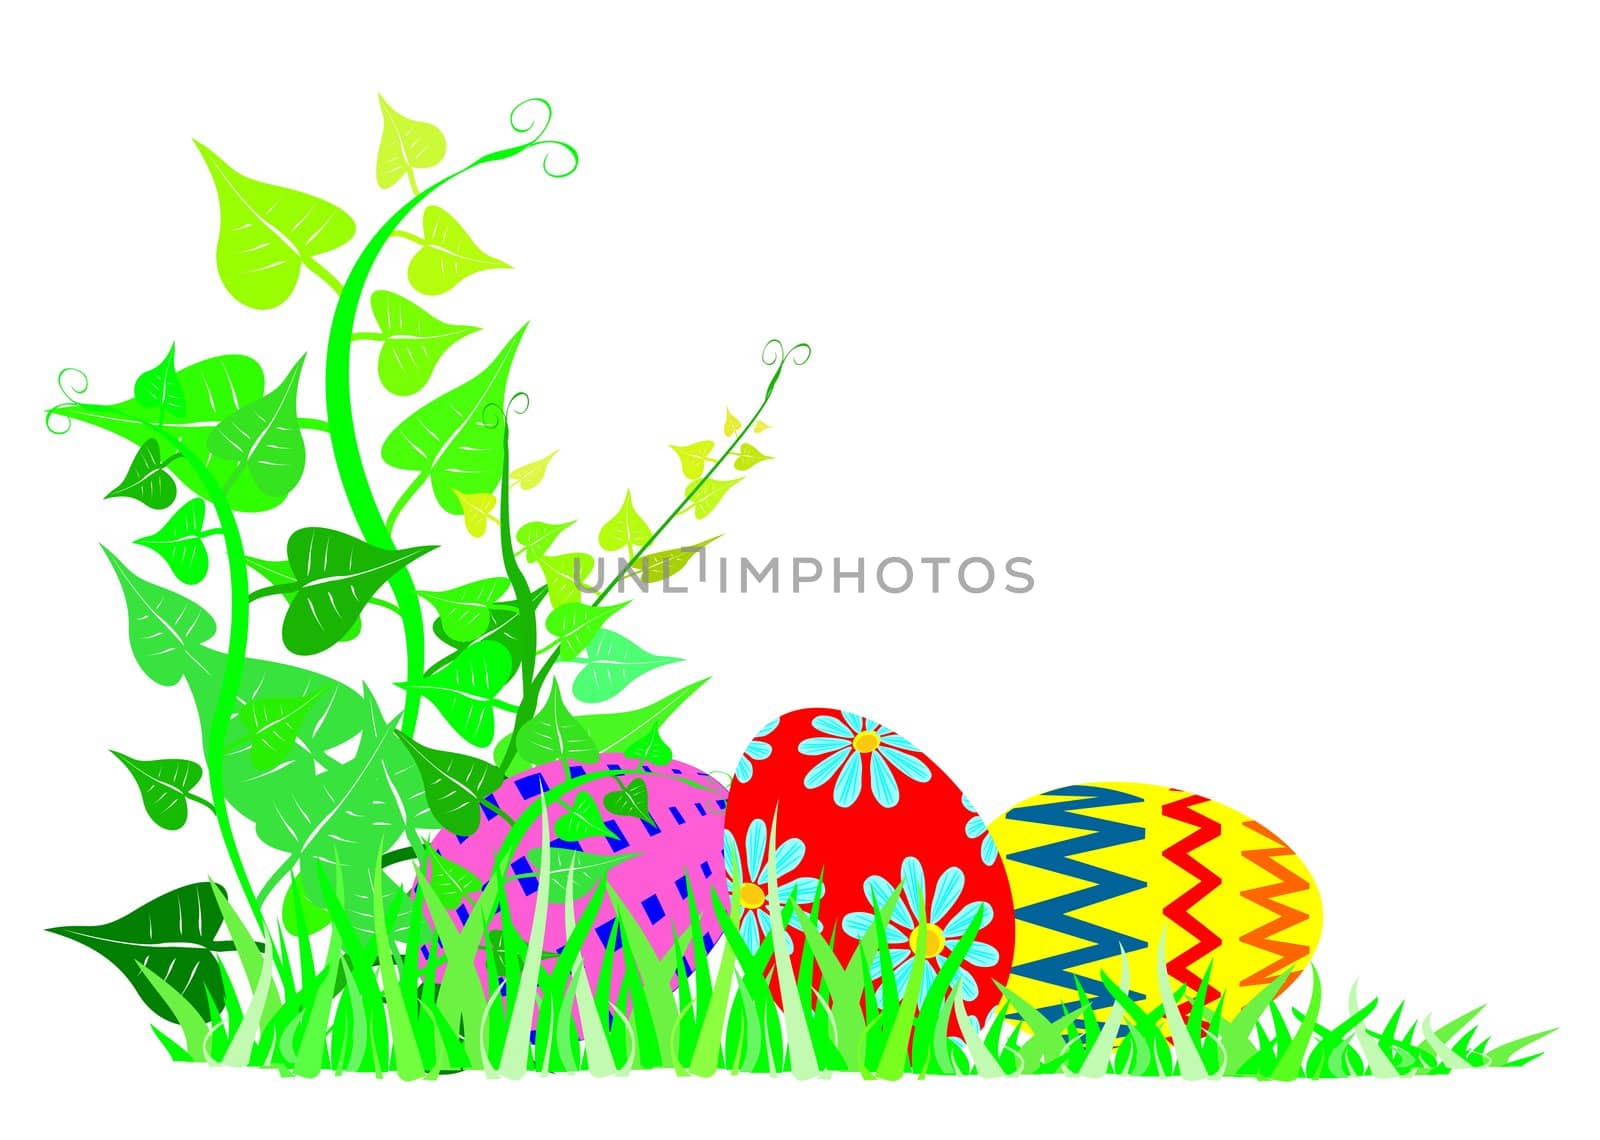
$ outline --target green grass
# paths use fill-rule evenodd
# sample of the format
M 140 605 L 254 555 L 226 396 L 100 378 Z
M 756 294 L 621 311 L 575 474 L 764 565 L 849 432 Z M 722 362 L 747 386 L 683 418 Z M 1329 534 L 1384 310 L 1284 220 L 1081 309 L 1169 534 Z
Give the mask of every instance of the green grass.
M 1495 1045 L 1476 1022 L 1482 1007 L 1437 1024 L 1349 995 L 1347 1011 L 1331 1012 L 1316 972 L 1297 987 L 1298 1009 L 1264 989 L 1235 1020 L 1168 990 L 1159 1014 L 1143 1009 L 1107 978 L 1115 1002 L 1103 1018 L 1054 1024 L 1009 991 L 982 1027 L 964 1016 L 950 985 L 966 944 L 955 947 L 920 1008 L 898 999 L 891 984 L 880 1001 L 867 968 L 871 955 L 888 956 L 881 930 L 842 960 L 807 913 L 774 915 L 774 932 L 751 952 L 718 902 L 712 917 L 724 935 L 712 956 L 704 951 L 698 914 L 680 942 L 695 968 L 653 954 L 639 925 L 620 906 L 612 937 L 624 952 L 620 978 L 607 962 L 591 987 L 577 949 L 593 932 L 601 891 L 565 906 L 573 935 L 559 955 L 530 958 L 526 941 L 489 925 L 506 886 L 503 874 L 494 880 L 460 932 L 446 924 L 428 961 L 385 935 L 362 940 L 336 909 L 331 928 L 317 939 L 277 933 L 269 955 L 250 942 L 237 915 L 223 902 L 235 943 L 245 947 L 221 1008 L 200 1013 L 164 989 L 179 1024 L 153 1029 L 173 1060 L 260 1067 L 303 1078 L 325 1072 L 393 1074 L 409 1080 L 475 1070 L 506 1076 L 587 1070 L 597 1075 L 660 1068 L 703 1077 L 720 1071 L 806 1075 L 839 1072 L 880 1079 L 914 1076 L 1116 1075 L 1275 1079 L 1436 1075 L 1461 1069 L 1523 1066 L 1540 1055 L 1527 1050 L 1551 1030 Z M 786 917 L 799 923 L 803 957 L 797 979 L 778 956 L 779 997 L 773 996 L 774 940 Z M 486 989 L 473 962 L 481 950 L 503 983 Z M 411 902 L 412 929 L 423 930 L 427 882 Z M 538 1031 L 532 1046 L 526 1034 L 537 1010 Z

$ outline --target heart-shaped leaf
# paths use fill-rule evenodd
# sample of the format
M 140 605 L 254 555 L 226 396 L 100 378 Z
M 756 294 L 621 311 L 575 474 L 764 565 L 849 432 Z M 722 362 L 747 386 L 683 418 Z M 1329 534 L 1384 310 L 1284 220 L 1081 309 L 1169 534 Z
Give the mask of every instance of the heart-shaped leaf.
M 606 794 L 603 801 L 606 809 L 614 815 L 645 819 L 650 819 L 649 799 L 646 783 L 642 778 L 623 779 L 621 788 Z
M 610 617 L 628 604 L 625 602 L 609 606 L 592 606 L 579 603 L 568 603 L 554 607 L 546 619 L 546 629 L 559 639 L 563 656 L 569 661 L 576 660 L 591 640 Z
M 329 528 L 309 527 L 294 531 L 287 544 L 287 560 L 294 579 L 293 596 L 283 621 L 282 636 L 285 647 L 297 655 L 306 656 L 322 652 L 334 645 L 350 629 L 374 594 L 399 570 L 436 547 L 424 546 L 389 551 Z
M 182 418 L 186 410 L 186 400 L 182 389 L 177 382 L 177 372 L 175 366 L 175 342 L 160 363 L 140 375 L 134 385 L 134 397 L 139 403 L 158 410 L 162 424 L 168 419 Z
M 525 328 L 525 323 L 510 339 L 485 370 L 471 380 L 439 396 L 405 419 L 387 438 L 380 452 L 384 461 L 397 469 L 427 474 L 440 507 L 450 514 L 463 514 L 463 507 L 456 493 L 479 494 L 498 489 L 504 457 L 505 428 L 484 414 L 487 408 L 504 404 L 506 383 Z
M 586 583 L 595 566 L 594 556 L 584 553 L 541 555 L 535 560 L 540 568 L 545 580 L 552 606 L 577 603 L 584 597 L 580 584 Z
M 155 533 L 135 540 L 136 544 L 156 552 L 166 563 L 176 578 L 184 584 L 193 585 L 202 581 L 208 572 L 209 560 L 204 540 L 200 535 L 204 525 L 205 505 L 203 500 L 197 498 L 191 500 L 175 511 Z
M 735 458 L 734 465 L 735 469 L 742 471 L 750 469 L 759 463 L 773 458 L 765 454 L 751 444 L 747 442 L 741 444 Z
M 432 704 L 451 727 L 470 743 L 479 747 L 488 746 L 493 740 L 495 700 L 516 673 L 517 666 L 506 646 L 497 641 L 481 641 L 468 646 L 442 665 L 413 682 L 402 683 L 401 688 L 418 693 Z
M 413 256 L 408 268 L 408 280 L 416 291 L 425 295 L 438 295 L 446 292 L 471 274 L 490 269 L 511 268 L 508 264 L 487 254 L 477 246 L 459 223 L 439 206 L 429 206 L 424 211 L 421 247 Z
M 217 632 L 216 622 L 202 607 L 179 594 L 148 582 L 134 574 L 106 548 L 102 547 L 122 587 L 128 612 L 130 645 L 136 661 L 149 679 L 162 686 L 174 686 L 201 663 L 195 652 Z
M 199 764 L 183 759 L 137 760 L 112 749 L 112 754 L 120 761 L 134 779 L 147 814 L 161 828 L 174 831 L 181 829 L 187 820 L 189 798 L 187 793 L 197 786 L 204 773 Z
M 717 535 L 695 544 L 663 551 L 651 551 L 639 559 L 631 572 L 638 574 L 647 582 L 657 582 L 667 580 L 669 576 L 677 574 L 695 558 L 703 554 L 704 549 L 722 535 Z
M 699 519 L 704 519 L 711 513 L 730 489 L 743 479 L 741 478 L 731 480 L 708 479 L 696 486 L 692 483 L 686 492 L 690 497 L 690 504 L 693 508 L 695 516 Z
M 387 190 L 403 177 L 407 179 L 412 193 L 417 193 L 415 170 L 436 166 L 446 155 L 446 142 L 443 133 L 434 125 L 400 116 L 379 93 L 378 97 L 383 124 L 377 158 L 376 176 L 379 187 Z
M 288 698 L 259 698 L 245 703 L 234 718 L 243 732 L 231 743 L 233 747 L 249 744 L 251 763 L 260 771 L 271 770 L 288 759 L 307 714 L 323 702 L 327 690 L 321 690 L 300 697 Z
M 711 454 L 715 446 L 714 441 L 706 440 L 686 445 L 669 445 L 677 453 L 684 476 L 689 479 L 698 479 L 704 471 L 705 467 L 711 460 Z
M 446 640 L 458 643 L 474 641 L 484 635 L 496 614 L 515 611 L 515 605 L 499 601 L 510 587 L 510 581 L 503 577 L 491 577 L 467 583 L 449 590 L 437 591 L 418 591 L 419 596 L 433 605 L 437 612 Z
M 302 935 L 309 936 L 327 927 L 332 920 L 328 910 L 310 899 L 305 888 L 305 878 L 301 876 L 293 879 L 285 892 L 282 904 L 282 918 L 285 931 L 297 937 Z
M 304 266 L 323 276 L 328 274 L 313 258 L 340 247 L 356 235 L 354 220 L 335 205 L 305 193 L 247 178 L 222 161 L 214 152 L 195 141 L 213 179 L 219 201 L 220 219 L 216 261 L 220 278 L 227 291 L 242 304 L 260 310 L 273 309 L 291 297 Z
M 570 522 L 555 524 L 532 521 L 523 525 L 516 532 L 516 540 L 530 563 L 536 562 L 540 557 L 546 554 L 556 538 L 574 523 Z
M 549 891 L 548 897 L 555 903 L 576 902 L 587 896 L 602 882 L 610 868 L 635 856 L 634 852 L 602 855 L 566 848 L 553 848 L 545 854 L 546 866 L 531 873 L 531 877 L 538 878 L 540 891 Z
M 692 683 L 642 708 L 624 712 L 591 714 L 576 718 L 579 724 L 592 741 L 597 752 L 620 752 L 634 758 L 636 748 L 651 741 L 652 733 L 658 735 L 661 724 L 696 691 L 704 684 L 706 678 Z
M 615 697 L 637 678 L 659 667 L 683 660 L 678 658 L 652 655 L 613 630 L 599 629 L 594 634 L 581 661 L 582 667 L 572 680 L 572 694 L 575 699 L 589 703 L 604 701 Z
M 302 354 L 279 387 L 222 420 L 208 439 L 210 454 L 222 464 L 212 468 L 230 490 L 234 480 L 249 479 L 263 498 L 278 504 L 295 488 L 305 471 L 306 455 L 303 435 L 298 422 L 296 403 L 299 379 L 306 358 Z
M 651 533 L 649 526 L 636 510 L 631 501 L 631 491 L 627 491 L 618 512 L 600 528 L 598 539 L 603 550 L 612 551 L 626 548 L 630 557 L 634 551 L 647 541 Z
M 257 559 L 247 555 L 245 559 L 246 565 L 255 570 L 273 586 L 292 585 L 296 579 L 288 562 Z M 354 641 L 360 633 L 362 624 L 359 615 L 356 620 L 339 639 L 340 643 Z M 284 593 L 286 601 L 292 603 L 296 595 L 295 590 L 291 589 Z
M 379 380 L 389 392 L 401 396 L 412 395 L 426 385 L 446 351 L 458 341 L 479 330 L 476 326 L 453 325 L 439 320 L 408 299 L 394 292 L 379 289 L 371 295 L 371 309 L 379 331 L 375 334 L 360 334 L 360 339 L 381 340 L 377 365 Z
M 473 537 L 484 537 L 490 523 L 495 521 L 493 514 L 496 504 L 496 495 L 489 493 L 469 494 L 456 490 L 455 494 L 460 506 L 460 511 L 467 531 Z
M 217 936 L 224 920 L 217 897 L 218 888 L 209 882 L 195 882 L 164 894 L 111 922 L 96 926 L 61 926 L 49 930 L 96 951 L 122 972 L 151 1011 L 170 1022 L 178 1019 L 158 990 L 143 973 L 142 967 L 168 984 L 203 1016 L 224 1006 L 224 986 L 221 963 L 214 951 L 232 948 L 231 943 L 218 943 Z
M 564 761 L 582 764 L 596 762 L 600 751 L 577 718 L 568 711 L 561 697 L 559 686 L 552 684 L 545 706 L 519 730 L 515 739 L 515 758 L 522 767 L 530 767 L 552 761 Z
M 523 490 L 533 490 L 544 478 L 549 464 L 559 449 L 539 459 L 509 471 L 509 478 Z
M 428 878 L 444 906 L 453 908 L 461 903 L 467 895 L 481 891 L 484 884 L 473 872 L 435 853 L 428 857 Z
M 165 470 L 158 441 L 152 437 L 140 445 L 123 479 L 104 498 L 124 497 L 136 500 L 153 509 L 164 509 L 172 504 L 176 497 L 176 484 L 171 474 Z
M 397 736 L 409 751 L 419 770 L 430 810 L 441 826 L 460 836 L 470 836 L 483 820 L 481 801 L 499 787 L 505 778 L 494 765 L 475 757 L 423 745 L 405 734 L 396 732 Z M 470 889 L 477 889 L 479 885 L 475 879 Z
M 575 791 L 573 795 L 572 805 L 554 822 L 553 830 L 556 838 L 569 842 L 577 842 L 590 837 L 604 837 L 610 835 L 609 829 L 605 826 L 600 809 L 593 795 L 584 791 Z
M 738 418 L 734 416 L 730 409 L 725 409 L 725 419 L 723 429 L 723 433 L 725 437 L 732 437 L 739 429 L 742 423 Z

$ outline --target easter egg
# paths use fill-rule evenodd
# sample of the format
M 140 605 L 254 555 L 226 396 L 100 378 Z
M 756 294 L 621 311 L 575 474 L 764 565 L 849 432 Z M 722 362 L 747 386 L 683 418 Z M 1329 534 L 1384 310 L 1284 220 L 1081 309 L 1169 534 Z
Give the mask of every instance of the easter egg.
M 1286 974 L 1286 987 L 1308 963 L 1320 934 L 1322 913 L 1318 892 L 1304 863 L 1273 831 L 1231 807 L 1187 791 L 1141 783 L 1109 782 L 1062 787 L 1019 803 L 990 826 L 1013 890 L 1017 950 L 1007 986 L 1053 1020 L 1078 1012 L 1078 987 L 1096 1011 L 1113 1004 L 1101 974 L 1120 985 L 1123 953 L 1127 956 L 1129 996 L 1147 1009 L 1160 1006 L 1161 965 L 1175 995 L 1205 993 L 1205 1004 L 1233 1017 L 1256 994 Z
M 706 772 L 683 762 L 644 763 L 616 754 L 602 754 L 594 765 L 548 763 L 512 777 L 486 799 L 505 815 L 483 808 L 482 824 L 468 837 L 441 831 L 431 842 L 435 852 L 486 882 L 513 820 L 537 808 L 539 799 L 566 778 L 600 777 L 549 800 L 549 817 L 553 831 L 573 807 L 576 791 L 591 797 L 603 832 L 574 839 L 552 838 L 550 847 L 618 859 L 605 868 L 605 885 L 639 924 L 659 958 L 678 957 L 681 938 L 690 930 L 690 906 L 702 917 L 712 914 L 710 892 L 724 888 L 722 845 L 726 789 Z M 505 889 L 513 925 L 525 939 L 530 937 L 539 889 L 539 828 L 536 822 L 520 840 Z M 580 950 L 591 986 L 595 985 L 604 956 L 613 953 L 613 1001 L 623 978 L 620 946 L 611 951 L 616 912 L 609 894 Z M 624 781 L 643 780 L 648 799 L 648 818 L 619 814 L 604 806 L 606 793 L 620 790 Z M 544 950 L 558 953 L 567 945 L 567 906 L 553 900 L 547 909 Z M 475 891 L 451 915 L 458 929 L 465 923 L 478 896 Z M 702 922 L 704 945 L 708 951 L 717 938 L 715 923 Z M 682 955 L 686 969 L 693 970 L 693 952 Z
M 1009 883 L 981 816 L 940 768 L 905 736 L 873 718 L 840 709 L 818 707 L 789 712 L 761 728 L 737 762 L 727 808 L 724 863 L 739 938 L 753 949 L 772 936 L 773 913 L 794 899 L 798 910 L 814 913 L 822 933 L 847 969 L 860 940 L 878 948 L 875 914 L 884 913 L 887 972 L 881 954 L 873 952 L 867 967 L 880 999 L 886 982 L 902 997 L 919 976 L 917 1001 L 925 1001 L 936 975 L 969 932 L 973 938 L 952 979 L 969 1013 L 980 1016 L 994 1006 L 1011 963 L 1014 928 Z M 821 984 L 820 970 L 802 976 L 805 942 L 798 913 L 784 936 L 801 993 Z M 777 908 L 767 903 L 776 876 Z

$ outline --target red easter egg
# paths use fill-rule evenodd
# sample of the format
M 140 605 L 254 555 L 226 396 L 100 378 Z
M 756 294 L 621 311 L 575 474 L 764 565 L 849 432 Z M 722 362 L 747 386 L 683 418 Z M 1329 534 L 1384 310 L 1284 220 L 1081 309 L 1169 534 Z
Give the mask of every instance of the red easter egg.
M 1012 963 L 1015 926 L 1010 885 L 981 815 L 931 759 L 900 734 L 876 720 L 836 708 L 808 708 L 787 713 L 761 729 L 738 762 L 726 809 L 725 854 L 735 921 L 746 945 L 754 946 L 769 935 L 771 920 L 765 903 L 773 868 L 777 873 L 778 903 L 796 897 L 808 913 L 815 907 L 821 929 L 847 967 L 860 939 L 876 944 L 873 913 L 885 908 L 891 984 L 904 996 L 917 958 L 924 959 L 919 1004 L 940 968 L 973 924 L 979 929 L 954 978 L 969 1014 L 982 1018 L 995 1005 Z M 804 948 L 797 919 L 788 943 L 792 968 L 798 973 Z M 869 968 L 875 988 L 883 986 L 879 954 L 873 954 Z M 801 991 L 820 984 L 820 972 L 798 979 Z

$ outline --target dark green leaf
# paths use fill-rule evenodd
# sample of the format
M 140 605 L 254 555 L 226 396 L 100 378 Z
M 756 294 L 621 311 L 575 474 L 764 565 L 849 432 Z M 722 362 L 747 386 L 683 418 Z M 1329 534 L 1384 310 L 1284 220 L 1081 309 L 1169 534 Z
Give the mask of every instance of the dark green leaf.
M 576 842 L 588 837 L 605 837 L 611 834 L 603 820 L 599 806 L 591 793 L 576 790 L 573 794 L 573 804 L 555 821 L 553 829 L 555 838 L 570 842 Z
M 605 794 L 603 802 L 606 809 L 614 815 L 646 819 L 650 818 L 648 789 L 642 777 L 629 780 L 624 779 L 622 788 Z
M 430 810 L 439 824 L 456 835 L 471 835 L 483 820 L 481 801 L 499 787 L 504 778 L 494 765 L 472 756 L 426 746 L 397 731 L 396 736 L 407 748 L 419 771 Z
M 176 498 L 176 484 L 171 474 L 164 469 L 159 442 L 152 437 L 140 445 L 125 475 L 119 484 L 106 494 L 105 498 L 124 497 L 136 500 L 153 509 L 166 509 Z
M 112 754 L 124 765 L 136 783 L 146 811 L 153 822 L 167 830 L 179 830 L 188 819 L 188 792 L 197 786 L 204 772 L 199 764 L 184 759 L 137 760 L 112 749 Z
M 160 422 L 183 416 L 186 410 L 186 400 L 183 392 L 177 381 L 174 343 L 160 363 L 140 375 L 134 385 L 134 397 L 139 403 L 158 411 Z
M 276 389 L 224 418 L 208 438 L 210 454 L 220 462 L 211 466 L 230 492 L 235 481 L 250 480 L 262 498 L 280 503 L 295 488 L 304 473 L 306 457 L 303 435 L 299 426 L 296 403 L 299 379 L 306 358 L 302 356 L 292 367 L 284 382 Z
M 231 948 L 231 944 L 216 941 L 223 917 L 212 882 L 196 882 L 165 893 L 116 920 L 99 926 L 65 926 L 49 930 L 98 952 L 124 974 L 151 1011 L 170 1022 L 178 1019 L 141 970 L 142 966 L 166 982 L 203 1015 L 222 1008 L 225 995 L 222 968 L 215 950 Z
M 493 741 L 494 703 L 500 692 L 517 672 L 517 666 L 506 646 L 498 641 L 481 641 L 468 646 L 442 665 L 416 681 L 401 683 L 400 687 L 419 694 L 433 704 L 449 725 L 471 744 L 482 748 Z
M 135 659 L 148 678 L 163 686 L 175 685 L 198 664 L 197 650 L 217 632 L 216 623 L 203 608 L 183 596 L 139 578 L 108 550 L 102 547 L 123 589 L 129 620 L 129 640 Z
M 516 760 L 523 768 L 557 760 L 580 763 L 591 763 L 598 759 L 599 750 L 577 717 L 568 712 L 562 700 L 558 686 L 552 683 L 549 697 L 543 708 L 518 731 L 516 738 Z
M 586 655 L 578 660 L 582 667 L 572 680 L 572 695 L 578 700 L 590 703 L 604 701 L 616 696 L 637 678 L 659 667 L 683 660 L 678 658 L 653 655 L 645 651 L 621 635 L 602 628 L 596 632 L 588 645 Z
M 608 606 L 592 606 L 579 603 L 569 603 L 555 606 L 546 619 L 546 629 L 559 639 L 563 656 L 569 661 L 576 660 L 610 617 L 629 603 L 624 602 Z
M 181 582 L 190 585 L 198 584 L 205 578 L 210 563 L 204 539 L 200 537 L 204 523 L 205 505 L 203 500 L 197 498 L 189 501 L 172 514 L 157 532 L 134 541 L 138 544 L 156 552 L 166 563 L 175 577 Z
M 476 326 L 452 325 L 439 320 L 408 299 L 394 292 L 379 289 L 371 295 L 371 309 L 379 330 L 375 338 L 381 342 L 377 365 L 379 380 L 389 392 L 401 396 L 409 396 L 421 390 L 428 382 L 446 351 L 461 339 L 479 330 Z
M 247 555 L 245 559 L 246 565 L 255 570 L 273 586 L 288 585 L 295 582 L 295 577 L 288 562 L 257 559 Z M 340 638 L 339 642 L 349 642 L 355 640 L 361 631 L 362 623 L 359 617 Z M 292 603 L 298 592 L 291 589 L 282 594 L 286 602 Z
M 349 535 L 323 527 L 307 527 L 294 532 L 287 543 L 287 559 L 297 587 L 284 619 L 282 634 L 284 646 L 299 656 L 318 654 L 335 644 L 359 618 L 360 612 L 376 593 L 398 570 L 436 547 L 426 546 L 387 551 Z

